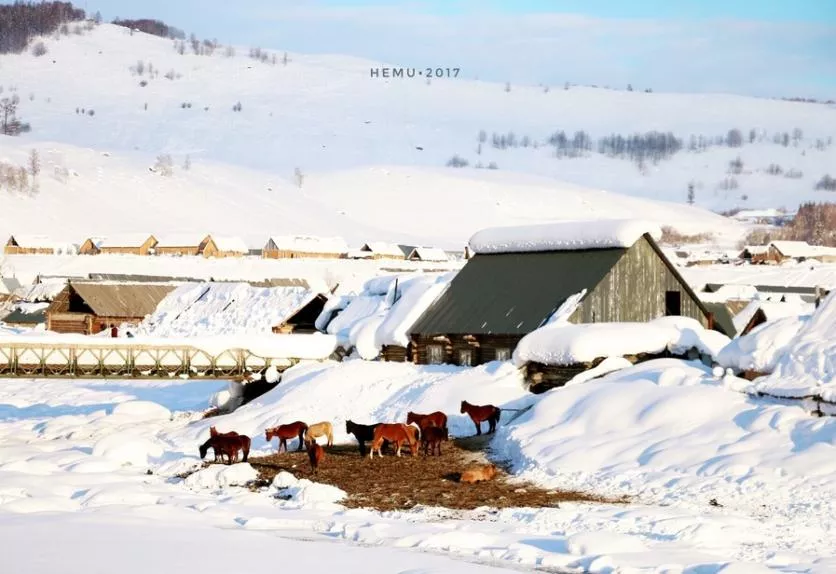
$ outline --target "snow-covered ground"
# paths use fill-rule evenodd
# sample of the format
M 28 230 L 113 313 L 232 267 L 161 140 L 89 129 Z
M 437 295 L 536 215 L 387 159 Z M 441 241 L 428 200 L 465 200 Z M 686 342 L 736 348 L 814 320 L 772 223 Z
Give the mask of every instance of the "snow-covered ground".
M 468 572 L 486 564 L 599 573 L 831 572 L 836 565 L 834 518 L 836 421 L 811 417 L 799 407 L 751 398 L 737 391 L 737 378 L 715 379 L 706 367 L 673 360 L 654 361 L 596 380 L 534 396 L 523 390 L 519 372 L 507 362 L 472 368 L 356 362 L 301 364 L 288 371 L 279 387 L 231 414 L 206 420 L 185 412 L 205 407 L 205 398 L 225 385 L 219 381 L 0 380 L 0 525 L 6 541 L 53 533 L 57 544 L 37 562 L 14 543 L 5 563 L 33 572 L 45 571 L 64 555 L 61 571 L 84 572 L 90 558 L 60 551 L 87 537 L 100 537 L 108 555 L 133 556 L 138 551 L 128 536 L 151 541 L 163 557 L 187 544 L 198 554 L 219 555 L 226 546 L 246 556 L 237 565 L 256 564 L 264 544 L 278 553 L 292 541 L 312 541 L 310 546 L 296 545 L 288 564 L 310 565 L 302 554 L 317 553 L 325 566 L 339 561 L 349 571 L 364 561 L 379 561 L 381 571 Z M 627 505 L 561 503 L 560 508 L 453 511 L 428 507 L 388 513 L 343 509 L 338 491 L 278 477 L 272 486 L 254 493 L 238 485 L 255 475 L 248 464 L 203 470 L 182 481 L 175 475 L 197 468 L 196 446 L 208 436 L 208 425 L 251 434 L 255 453 L 265 451 L 263 427 L 292 419 L 333 421 L 338 443 L 346 440 L 343 421 L 401 420 L 408 411 L 445 410 L 453 435 L 473 434 L 471 422 L 457 410 L 461 399 L 513 408 L 534 407 L 516 418 L 505 412 L 491 448 L 523 477 L 548 485 L 583 488 L 602 495 L 630 494 L 635 500 Z

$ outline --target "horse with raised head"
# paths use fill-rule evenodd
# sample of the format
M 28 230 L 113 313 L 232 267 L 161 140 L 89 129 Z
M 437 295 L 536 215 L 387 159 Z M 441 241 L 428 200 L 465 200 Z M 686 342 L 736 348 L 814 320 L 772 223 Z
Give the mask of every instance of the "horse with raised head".
M 361 456 L 366 456 L 366 442 L 372 442 L 374 439 L 374 433 L 375 429 L 380 423 L 371 425 L 359 424 L 347 419 L 345 427 L 347 434 L 353 434 L 358 443 L 359 449 Z
M 401 423 L 381 423 L 375 427 L 373 440 L 369 455 L 372 459 L 376 449 L 379 456 L 382 457 L 381 450 L 384 440 L 388 440 L 396 445 L 396 456 L 400 457 L 402 444 L 408 444 L 411 450 L 412 456 L 416 456 L 418 443 L 415 437 L 416 429 L 405 424 Z
M 496 426 L 500 419 L 501 413 L 501 409 L 493 405 L 473 405 L 463 400 L 461 403 L 461 407 L 460 411 L 462 414 L 467 413 L 476 426 L 477 431 L 477 435 L 481 435 L 481 423 L 488 420 L 489 426 L 488 434 L 495 432 Z
M 434 455 L 437 450 L 439 456 L 442 454 L 441 449 L 441 442 L 449 439 L 447 427 L 429 426 L 422 433 L 422 440 L 424 451 L 424 455 L 427 456 L 429 451 Z
M 305 434 L 305 441 L 323 436 L 327 437 L 327 446 L 333 446 L 333 427 L 331 423 L 327 421 L 323 421 L 315 424 L 309 425 Z
M 312 474 L 318 474 L 318 466 L 325 455 L 323 447 L 317 443 L 315 438 L 306 439 L 308 457 L 310 462 Z
M 204 458 L 211 446 L 217 457 L 220 452 L 221 462 L 223 462 L 223 455 L 227 456 L 228 460 L 227 464 L 238 463 L 238 450 L 243 451 L 243 462 L 247 462 L 249 452 L 251 444 L 251 439 L 245 435 L 237 435 L 233 436 L 225 435 L 212 436 L 204 443 L 199 448 L 200 459 Z
M 279 438 L 279 445 L 278 450 L 279 454 L 283 445 L 286 453 L 287 451 L 287 440 L 298 437 L 299 442 L 297 451 L 303 451 L 304 435 L 308 428 L 307 424 L 301 421 L 295 421 L 295 422 L 274 427 L 265 430 L 265 440 L 269 443 L 275 437 Z
M 407 415 L 407 419 L 406 424 L 416 423 L 423 433 L 426 427 L 433 426 L 441 428 L 447 428 L 447 416 L 443 412 L 438 411 L 428 414 L 419 414 L 410 411 Z

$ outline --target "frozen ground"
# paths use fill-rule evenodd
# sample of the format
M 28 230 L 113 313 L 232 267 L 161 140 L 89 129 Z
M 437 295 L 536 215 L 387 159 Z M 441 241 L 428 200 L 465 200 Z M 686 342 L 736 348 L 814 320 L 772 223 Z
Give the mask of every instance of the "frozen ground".
M 13 542 L 6 560 L 28 572 L 53 571 L 62 555 L 61 571 L 88 572 L 90 557 L 71 553 L 75 541 L 98 536 L 108 557 L 137 555 L 149 538 L 160 548 L 159 567 L 174 569 L 193 553 L 196 565 L 225 552 L 239 554 L 241 567 L 266 554 L 306 568 L 309 554 L 352 571 L 379 559 L 382 572 L 469 572 L 487 564 L 599 573 L 830 572 L 836 565 L 833 529 L 834 421 L 809 417 L 800 407 L 756 401 L 736 391 L 737 379 L 716 380 L 700 366 L 674 361 L 659 361 L 535 397 L 522 390 L 518 371 L 509 364 L 493 363 L 474 369 L 351 361 L 300 365 L 287 372 L 280 387 L 230 415 L 202 421 L 188 411 L 205 407 L 208 396 L 223 387 L 223 383 L 168 381 L 0 380 L 0 524 L 5 540 L 26 540 L 27 534 L 55 532 L 56 543 L 40 557 Z M 278 483 L 254 493 L 237 485 L 254 475 L 248 464 L 199 472 L 183 482 L 175 475 L 197 468 L 196 446 L 208 436 L 208 425 L 252 434 L 256 453 L 268 448 L 261 433 L 264 426 L 297 418 L 333 420 L 338 442 L 345 440 L 343 421 L 399 420 L 408 410 L 448 412 L 452 434 L 472 433 L 470 422 L 457 409 L 462 398 L 478 403 L 493 402 L 507 408 L 535 407 L 515 419 L 507 412 L 492 446 L 496 455 L 509 461 L 520 475 L 548 485 L 579 486 L 603 494 L 630 494 L 636 498 L 630 505 L 563 504 L 560 508 L 457 511 L 429 508 L 387 513 L 342 509 L 333 490 L 312 487 L 293 490 L 289 500 L 277 499 Z M 216 565 L 234 564 L 228 556 L 217 556 Z

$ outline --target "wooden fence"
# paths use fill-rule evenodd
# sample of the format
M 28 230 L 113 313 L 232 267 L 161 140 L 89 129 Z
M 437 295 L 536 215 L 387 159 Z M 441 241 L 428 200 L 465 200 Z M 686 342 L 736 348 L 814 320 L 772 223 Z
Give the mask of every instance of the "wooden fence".
M 203 350 L 188 346 L 146 346 L 59 344 L 24 342 L 0 342 L 0 376 L 13 376 L 42 378 L 57 377 L 106 377 L 147 378 L 180 376 L 194 378 L 226 378 L 253 372 L 259 372 L 271 366 L 283 370 L 297 363 L 297 359 L 289 358 L 262 357 L 244 349 L 230 349 L 215 355 Z

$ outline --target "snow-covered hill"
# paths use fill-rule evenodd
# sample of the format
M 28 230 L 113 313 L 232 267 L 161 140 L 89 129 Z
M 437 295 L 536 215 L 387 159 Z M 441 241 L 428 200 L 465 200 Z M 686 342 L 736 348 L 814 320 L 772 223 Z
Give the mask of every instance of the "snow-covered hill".
M 0 160 L 21 166 L 32 148 L 39 150 L 44 165 L 38 199 L 18 199 L 0 191 L 0 229 L 38 223 L 48 231 L 77 235 L 83 226 L 67 221 L 94 213 L 103 233 L 112 228 L 203 230 L 244 233 L 244 225 L 258 237 L 269 231 L 337 232 L 364 240 L 370 235 L 396 240 L 460 244 L 477 227 L 555 217 L 620 216 L 649 211 L 671 221 L 691 221 L 703 231 L 722 225 L 693 212 L 626 200 L 613 192 L 685 204 L 687 185 L 693 181 L 696 205 L 712 208 L 793 206 L 805 199 L 834 199 L 836 194 L 813 190 L 814 184 L 836 161 L 836 148 L 826 142 L 836 134 L 836 110 L 833 106 L 766 100 L 738 96 L 640 93 L 588 88 L 506 87 L 464 78 L 372 78 L 369 70 L 382 64 L 341 56 L 289 55 L 286 65 L 280 52 L 275 64 L 249 58 L 248 47 L 236 47 L 234 56 L 221 47 L 211 55 L 179 54 L 172 41 L 106 24 L 83 34 L 45 39 L 48 54 L 37 58 L 30 53 L 0 56 L 0 80 L 6 96 L 13 90 L 20 96 L 19 117 L 32 125 L 32 132 L 17 138 L 0 137 Z M 646 161 L 642 173 L 635 162 L 589 152 L 582 157 L 557 159 L 548 138 L 559 129 L 572 136 L 583 129 L 593 138 L 655 130 L 674 133 L 687 147 L 669 160 Z M 742 130 L 744 147 L 713 146 L 702 152 L 687 152 L 689 135 L 725 136 L 732 127 Z M 530 138 L 530 146 L 498 149 L 491 145 L 493 132 Z M 166 177 L 148 170 L 161 153 L 172 156 L 174 176 Z M 717 189 L 728 177 L 729 162 L 739 156 L 743 164 L 733 189 Z M 804 137 L 786 147 L 772 143 L 772 136 L 799 128 Z M 796 179 L 762 172 L 772 163 L 804 174 Z M 459 169 L 442 167 L 456 153 L 471 164 Z M 560 182 L 612 192 L 587 194 Z M 475 163 L 497 163 L 499 170 L 474 170 Z M 116 221 L 119 210 L 131 212 L 129 220 Z M 299 190 L 294 173 L 297 167 L 304 176 Z M 488 137 L 477 154 L 479 131 Z M 751 128 L 762 141 L 748 144 Z

